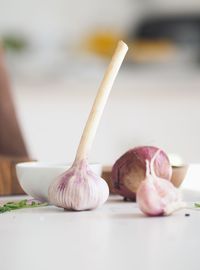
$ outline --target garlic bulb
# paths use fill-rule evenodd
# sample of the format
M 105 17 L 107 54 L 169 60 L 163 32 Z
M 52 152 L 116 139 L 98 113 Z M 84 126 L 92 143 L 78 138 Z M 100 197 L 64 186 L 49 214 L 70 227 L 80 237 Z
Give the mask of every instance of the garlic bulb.
M 87 210 L 96 208 L 103 204 L 108 198 L 109 194 L 109 189 L 106 181 L 94 173 L 90 168 L 86 160 L 84 160 L 75 163 L 69 170 L 64 173 L 54 182 L 50 185 L 49 190 L 49 199 L 51 203 L 57 206 L 70 210 Z
M 177 210 L 186 206 L 186 204 L 182 201 L 180 191 L 168 180 L 156 176 L 154 170 L 154 162 L 160 150 L 158 150 L 152 159 L 150 163 L 146 159 L 146 177 L 141 183 L 138 189 L 137 194 L 137 202 L 139 207 L 141 211 L 147 215 L 151 216 L 168 215 Z
M 77 151 L 75 160 L 71 168 L 64 173 L 49 186 L 49 201 L 55 205 L 66 209 L 77 210 L 86 210 L 93 209 L 103 204 L 107 199 L 109 195 L 109 189 L 107 183 L 102 178 L 98 176 L 90 169 L 87 161 L 89 154 L 97 129 L 100 120 L 105 106 L 110 92 L 115 79 L 128 49 L 127 45 L 124 42 L 120 41 L 119 42 L 101 83 L 83 132 Z

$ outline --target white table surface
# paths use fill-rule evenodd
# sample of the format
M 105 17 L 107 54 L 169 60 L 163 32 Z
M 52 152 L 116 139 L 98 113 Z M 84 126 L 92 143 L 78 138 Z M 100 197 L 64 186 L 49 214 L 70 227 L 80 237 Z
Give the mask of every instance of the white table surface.
M 0 215 L 0 270 L 42 270 L 61 269 L 78 270 L 82 269 L 87 270 L 98 270 L 102 269 L 107 270 L 137 269 L 160 270 L 196 270 L 200 269 L 200 257 L 199 253 L 200 235 L 200 211 L 190 210 L 182 210 L 169 217 L 162 217 L 150 218 L 142 215 L 135 204 L 131 202 L 123 202 L 120 197 L 116 196 L 110 198 L 106 204 L 100 208 L 92 211 L 78 212 L 69 212 L 50 206 L 41 208 L 18 210 Z M 191 214 L 189 217 L 184 216 L 186 212 Z

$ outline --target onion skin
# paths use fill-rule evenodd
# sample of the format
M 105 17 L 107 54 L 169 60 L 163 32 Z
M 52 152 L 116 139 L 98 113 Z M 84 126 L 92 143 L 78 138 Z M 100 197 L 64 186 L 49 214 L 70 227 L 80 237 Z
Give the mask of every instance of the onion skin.
M 113 192 L 133 201 L 136 201 L 136 193 L 139 186 L 141 182 L 145 179 L 146 175 L 146 159 L 150 162 L 153 157 L 160 148 L 153 146 L 141 146 L 131 149 L 124 154 L 117 160 L 113 166 L 112 171 L 112 180 Z M 168 157 L 166 153 L 161 149 L 154 163 L 154 169 L 155 173 L 158 177 L 163 178 L 167 180 L 171 180 L 172 172 L 172 168 Z

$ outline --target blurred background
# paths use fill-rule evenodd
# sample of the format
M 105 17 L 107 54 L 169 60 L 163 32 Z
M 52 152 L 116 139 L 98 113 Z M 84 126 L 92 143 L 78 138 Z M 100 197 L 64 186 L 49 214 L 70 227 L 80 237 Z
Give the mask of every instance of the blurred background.
M 19 120 L 27 147 L 31 157 L 36 159 L 57 162 L 72 162 L 86 120 L 103 74 L 118 40 L 122 39 L 130 45 L 128 54 L 115 83 L 101 122 L 91 154 L 90 160 L 94 162 L 100 162 L 106 165 L 112 165 L 117 158 L 130 148 L 140 145 L 155 145 L 163 148 L 166 152 L 180 156 L 183 163 L 200 162 L 200 75 L 200 0 L 100 0 L 71 1 L 67 0 L 0 0 L 0 39 L 6 53 L 6 62 L 12 86 L 12 91 Z

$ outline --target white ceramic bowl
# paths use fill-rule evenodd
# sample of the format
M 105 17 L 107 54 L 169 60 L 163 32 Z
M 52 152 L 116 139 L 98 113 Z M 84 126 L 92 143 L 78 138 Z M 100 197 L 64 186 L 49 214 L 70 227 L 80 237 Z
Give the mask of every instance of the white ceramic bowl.
M 18 163 L 16 166 L 16 171 L 19 182 L 22 188 L 25 192 L 26 193 L 36 199 L 43 201 L 48 201 L 48 189 L 52 181 L 53 181 L 61 174 L 69 168 L 71 166 L 68 164 L 58 164 L 38 162 L 27 162 L 23 163 Z M 90 164 L 91 169 L 98 175 L 101 175 L 102 169 L 102 168 L 101 164 L 95 163 L 94 164 Z

